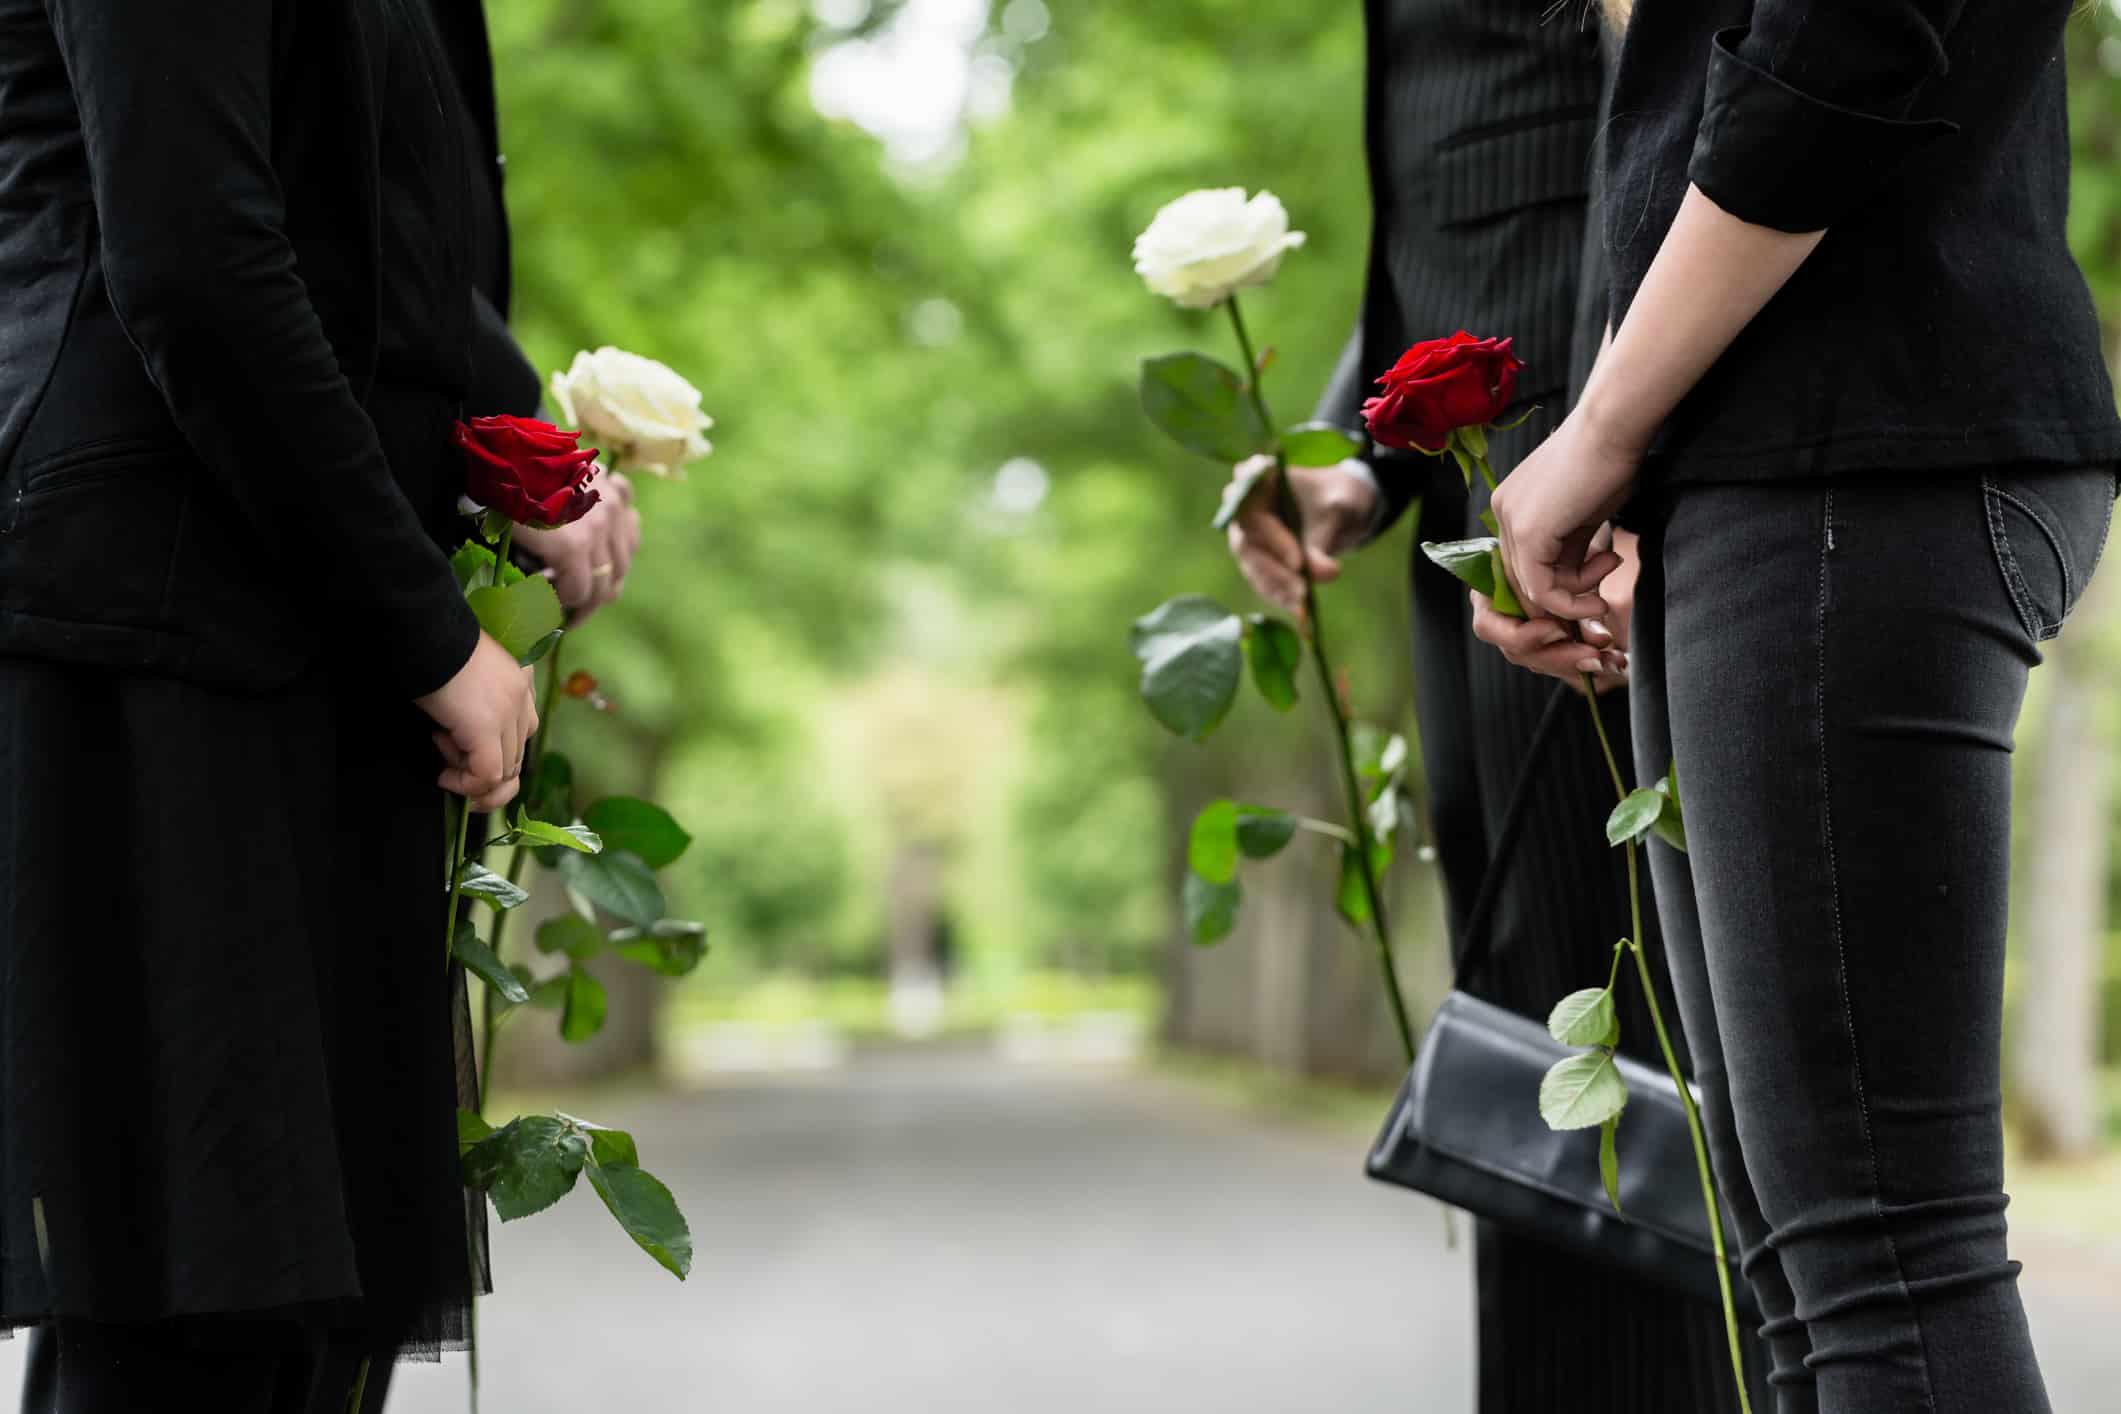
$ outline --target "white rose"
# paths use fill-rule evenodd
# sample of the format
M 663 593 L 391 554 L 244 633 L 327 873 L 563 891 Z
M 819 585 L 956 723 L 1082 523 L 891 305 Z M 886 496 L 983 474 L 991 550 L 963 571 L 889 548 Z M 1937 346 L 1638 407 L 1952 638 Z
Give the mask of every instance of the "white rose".
M 1134 266 L 1152 291 L 1191 309 L 1213 307 L 1241 289 L 1263 284 L 1275 274 L 1284 253 L 1305 243 L 1305 233 L 1290 231 L 1287 213 L 1279 199 L 1264 190 L 1248 201 L 1242 188 L 1194 190 L 1165 206 L 1136 241 L 1133 252 Z
M 679 476 L 685 464 L 705 457 L 713 450 L 702 434 L 714 424 L 700 409 L 702 394 L 678 374 L 660 362 L 608 346 L 578 353 L 569 369 L 552 377 L 551 394 L 565 424 L 583 429 L 588 440 L 629 469 L 637 469 L 664 476 Z

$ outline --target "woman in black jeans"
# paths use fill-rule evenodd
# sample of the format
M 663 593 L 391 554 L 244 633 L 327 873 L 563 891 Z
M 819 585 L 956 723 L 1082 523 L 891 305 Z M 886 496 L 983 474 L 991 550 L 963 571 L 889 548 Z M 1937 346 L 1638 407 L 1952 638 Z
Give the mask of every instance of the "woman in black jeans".
M 1613 264 L 1612 339 L 1578 408 L 1494 497 L 1510 573 L 1537 617 L 1522 624 L 1475 603 L 1476 631 L 1523 665 L 1558 674 L 1632 666 L 1638 772 L 1649 780 L 1677 759 L 1692 852 L 1652 845 L 1658 899 L 1724 1191 L 1765 1313 L 1781 1414 L 2034 1414 L 2049 1409 L 2004 1241 L 1999 1037 L 2007 907 L 2010 748 L 2028 672 L 2082 591 L 2104 544 L 2121 436 L 2091 300 L 2064 242 L 2069 165 L 2061 46 L 2070 0 L 1636 0 L 1608 0 L 1609 19 L 1626 26 L 1608 137 L 1605 236 Z M 1643 544 L 1630 641 L 1624 572 L 1599 531 L 1624 507 Z

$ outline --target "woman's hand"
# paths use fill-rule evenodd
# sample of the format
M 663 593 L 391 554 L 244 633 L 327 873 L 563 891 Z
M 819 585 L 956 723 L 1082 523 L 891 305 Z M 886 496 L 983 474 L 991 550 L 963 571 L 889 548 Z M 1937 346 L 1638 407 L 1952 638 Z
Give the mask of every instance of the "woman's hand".
M 415 701 L 442 729 L 432 738 L 447 764 L 438 781 L 442 789 L 464 796 L 475 810 L 489 812 L 503 807 L 516 795 L 527 743 L 538 724 L 533 670 L 522 666 L 492 637 L 482 633 L 470 659 L 443 687 Z
M 1331 582 L 1341 574 L 1337 556 L 1359 544 L 1375 517 L 1380 495 L 1366 468 L 1344 462 L 1327 468 L 1291 468 L 1288 475 L 1303 524 L 1305 544 L 1300 556 L 1296 538 L 1276 512 L 1273 475 L 1263 476 L 1228 529 L 1228 544 L 1242 574 L 1255 591 L 1302 623 L 1305 618 L 1302 566 L 1307 557 L 1313 582 Z M 1235 479 L 1251 474 L 1265 458 L 1255 457 L 1235 467 Z
M 1598 585 L 1619 567 L 1620 559 L 1600 531 L 1630 495 L 1641 460 L 1642 445 L 1607 435 L 1579 409 L 1504 479 L 1491 498 L 1507 572 L 1521 602 L 1534 618 L 1582 620 L 1605 616 L 1610 606 L 1597 594 Z
M 1608 607 L 1605 616 L 1572 624 L 1552 618 L 1517 619 L 1497 612 L 1488 597 L 1473 591 L 1473 631 L 1478 638 L 1498 648 L 1511 663 L 1579 686 L 1587 673 L 1600 694 L 1625 685 L 1632 605 L 1639 568 L 1639 550 L 1633 533 L 1608 529 L 1594 539 L 1593 552 L 1609 549 L 1620 558 L 1620 566 L 1598 584 L 1598 595 Z
M 542 561 L 562 606 L 568 611 L 570 627 L 577 627 L 600 608 L 618 599 L 641 540 L 641 522 L 630 480 L 621 473 L 606 471 L 594 483 L 606 493 L 584 517 L 558 529 L 542 530 L 525 527 L 518 530 L 514 541 Z

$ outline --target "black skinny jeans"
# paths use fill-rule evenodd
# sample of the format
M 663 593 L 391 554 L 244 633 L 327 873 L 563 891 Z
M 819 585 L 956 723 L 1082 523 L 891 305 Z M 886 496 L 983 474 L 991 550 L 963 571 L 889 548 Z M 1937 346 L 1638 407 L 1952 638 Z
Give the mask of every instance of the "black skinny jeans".
M 2010 750 L 2029 671 L 2082 590 L 2102 547 L 2115 494 L 2112 472 L 2098 469 L 1680 487 L 1648 517 L 1630 656 L 1637 773 L 1652 781 L 1676 758 L 1691 852 L 1650 844 L 1657 900 L 1719 1176 L 1765 1316 L 1780 1414 L 2042 1414 L 2049 1408 L 2005 1243 L 2000 1054 L 2010 828 Z

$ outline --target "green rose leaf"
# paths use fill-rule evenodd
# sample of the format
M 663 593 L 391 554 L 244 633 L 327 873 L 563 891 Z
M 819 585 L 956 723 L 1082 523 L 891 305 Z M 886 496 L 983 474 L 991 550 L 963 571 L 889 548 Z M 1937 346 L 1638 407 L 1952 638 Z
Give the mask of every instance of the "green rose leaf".
M 621 1228 L 655 1261 L 682 1281 L 688 1275 L 693 1257 L 691 1232 L 667 1187 L 644 1170 L 632 1165 L 593 1163 L 588 1170 L 591 1184 Z
M 1540 1113 L 1549 1127 L 1561 1132 L 1596 1127 L 1619 1115 L 1627 1102 L 1627 1091 L 1611 1052 L 1602 1049 L 1569 1056 L 1551 1067 L 1542 1079 L 1539 1096 Z
M 486 942 L 480 939 L 470 919 L 459 917 L 451 948 L 451 955 L 514 1006 L 530 1001 L 530 995 L 523 985 Z
M 1665 776 L 1652 788 L 1665 798 L 1654 827 L 1655 833 L 1669 845 L 1681 853 L 1687 853 L 1687 844 L 1675 762 L 1672 762 Z
M 682 977 L 695 970 L 707 952 L 706 926 L 698 922 L 665 919 L 657 922 L 645 932 L 632 928 L 615 931 L 610 938 L 614 950 L 622 957 L 667 977 Z
M 1269 858 L 1279 853 L 1292 839 L 1298 828 L 1297 816 L 1289 812 L 1267 807 L 1244 805 L 1238 807 L 1235 825 L 1237 846 L 1246 857 L 1254 859 Z
M 547 636 L 564 627 L 564 614 L 550 582 L 541 576 L 530 576 L 503 587 L 487 586 L 470 590 L 465 598 L 482 627 L 520 662 L 526 662 Z
M 1472 539 L 1446 542 L 1422 542 L 1421 549 L 1427 558 L 1473 589 L 1493 599 L 1495 585 L 1495 565 L 1494 554 L 1500 543 L 1491 536 Z
M 554 629 L 536 642 L 518 661 L 524 666 L 532 666 L 541 661 L 556 647 L 565 632 L 561 629 Z
M 564 884 L 590 904 L 636 927 L 648 928 L 663 917 L 667 906 L 653 873 L 637 854 L 607 845 L 604 852 L 594 855 L 567 853 L 560 855 L 558 871 Z
M 614 796 L 595 801 L 584 814 L 584 822 L 609 848 L 630 851 L 652 870 L 664 869 L 683 855 L 693 839 L 663 807 L 634 797 Z
M 1143 664 L 1139 692 L 1155 718 L 1173 733 L 1198 741 L 1205 739 L 1226 716 L 1234 700 L 1242 669 L 1244 621 L 1204 596 L 1188 595 L 1171 600 L 1134 623 L 1130 640 L 1134 654 Z
M 1211 523 L 1212 529 L 1225 530 L 1239 513 L 1246 501 L 1263 480 L 1273 475 L 1275 468 L 1271 461 L 1261 460 L 1249 466 L 1225 485 L 1218 511 Z
M 1456 437 L 1446 444 L 1448 453 L 1458 467 L 1469 490 L 1474 483 L 1475 471 L 1475 462 Z
M 473 589 L 493 585 L 496 552 L 487 546 L 467 541 L 452 554 L 451 567 L 460 589 L 467 594 Z M 516 583 L 526 576 L 511 562 L 502 568 L 500 582 L 504 587 Z
M 558 1117 L 577 1127 L 586 1134 L 590 1145 L 590 1159 L 597 1165 L 638 1167 L 639 1159 L 636 1142 L 630 1133 L 601 1126 L 574 1116 L 561 1113 Z
M 569 969 L 560 1030 L 563 1040 L 575 1045 L 588 1040 L 603 1030 L 608 1010 L 608 994 L 599 980 L 578 963 Z
M 1229 799 L 1218 799 L 1203 808 L 1194 821 L 1189 835 L 1188 863 L 1193 874 L 1210 883 L 1226 884 L 1234 878 L 1239 851 L 1237 836 L 1238 807 Z
M 1613 1044 L 1618 1022 L 1613 994 L 1608 987 L 1576 991 L 1563 998 L 1551 1011 L 1547 1024 L 1549 1032 L 1558 1043 L 1568 1046 L 1600 1046 Z
M 605 937 L 592 921 L 570 911 L 555 916 L 541 923 L 534 936 L 535 945 L 541 953 L 562 954 L 574 961 L 581 961 L 595 956 L 605 949 Z
M 496 1132 L 478 1113 L 460 1108 L 457 1112 L 457 1121 L 460 1158 L 473 1147 Z
M 461 592 L 469 593 L 472 589 L 492 584 L 496 556 L 492 549 L 468 540 L 452 554 L 450 564 Z
M 525 1116 L 511 1122 L 464 1153 L 461 1164 L 465 1185 L 487 1192 L 503 1222 L 512 1221 L 548 1208 L 571 1190 L 587 1159 L 590 1144 L 577 1129 L 554 1116 Z
M 594 854 L 602 851 L 604 844 L 600 836 L 585 825 L 559 825 L 525 815 L 517 820 L 515 830 L 521 842 L 534 846 L 556 846 L 582 853 Z
M 1239 375 L 1215 360 L 1192 352 L 1144 360 L 1139 388 L 1143 409 L 1151 421 L 1182 447 L 1224 464 L 1236 463 L 1264 449 L 1269 438 Z
M 1528 617 L 1508 578 L 1500 546 L 1490 551 L 1491 577 L 1494 588 L 1489 596 L 1495 611 L 1508 617 L 1522 619 Z
M 1298 703 L 1296 672 L 1302 661 L 1302 640 L 1293 627 L 1281 620 L 1256 613 L 1249 618 L 1250 631 L 1244 639 L 1255 685 L 1263 698 L 1278 711 L 1287 712 Z
M 1626 1215 L 1620 1199 L 1617 1147 L 1617 1132 L 1620 1116 L 1616 1114 L 1601 1125 L 1599 1159 L 1601 1176 L 1606 1193 L 1616 1213 L 1625 1219 Z
M 1292 466 L 1325 467 L 1360 456 L 1363 449 L 1362 441 L 1349 430 L 1328 422 L 1310 421 L 1289 429 L 1281 435 L 1284 459 Z
M 1612 811 L 1606 824 L 1606 834 L 1610 844 L 1616 847 L 1632 840 L 1638 840 L 1654 827 L 1666 804 L 1666 797 L 1653 788 L 1638 788 L 1625 797 Z
M 1336 910 L 1352 925 L 1360 927 L 1369 923 L 1374 914 L 1373 902 L 1361 867 L 1360 858 L 1354 845 L 1345 843 L 1342 847 L 1341 867 L 1336 892 Z M 1391 847 L 1382 841 L 1372 840 L 1371 865 L 1381 887 L 1391 857 Z
M 505 911 L 519 906 L 528 900 L 529 893 L 475 859 L 466 859 L 461 866 L 459 875 L 461 892 L 467 896 L 485 899 L 497 910 Z
M 1214 944 L 1226 938 L 1233 930 L 1242 898 L 1241 886 L 1235 878 L 1223 883 L 1212 882 L 1189 872 L 1183 887 L 1182 899 L 1186 928 L 1195 942 L 1204 945 Z
M 530 984 L 530 1005 L 539 1009 L 557 1012 L 564 1011 L 571 979 L 568 974 L 564 972 Z

